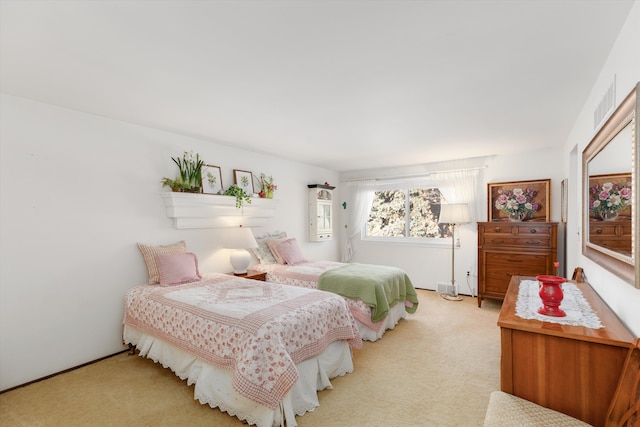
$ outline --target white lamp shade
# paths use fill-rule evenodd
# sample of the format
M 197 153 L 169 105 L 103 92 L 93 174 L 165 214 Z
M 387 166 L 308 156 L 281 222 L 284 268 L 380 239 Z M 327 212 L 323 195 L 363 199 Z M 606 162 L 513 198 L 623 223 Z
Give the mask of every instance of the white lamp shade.
M 258 246 L 253 234 L 250 228 L 240 226 L 228 229 L 223 243 L 223 247 L 229 249 L 242 249 L 257 248 Z
M 470 222 L 470 214 L 468 204 L 442 204 L 438 223 L 457 224 L 464 224 Z

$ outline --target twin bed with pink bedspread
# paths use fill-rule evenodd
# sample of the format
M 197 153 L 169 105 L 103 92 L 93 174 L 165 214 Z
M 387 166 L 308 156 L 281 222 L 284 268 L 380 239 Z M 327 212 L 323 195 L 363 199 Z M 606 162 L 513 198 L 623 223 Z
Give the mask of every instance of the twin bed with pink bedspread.
M 360 299 L 344 297 L 352 314 L 355 319 L 363 340 L 375 341 L 381 338 L 386 330 L 393 329 L 401 319 L 406 318 L 408 312 L 413 313 L 417 309 L 418 303 L 414 288 L 406 274 L 401 270 L 393 267 L 360 265 L 364 272 L 367 268 L 376 269 L 378 273 L 382 271 L 390 279 L 380 285 L 392 293 L 401 294 L 402 298 L 397 301 L 388 301 L 388 311 L 383 319 L 375 319 L 374 308 Z M 318 284 L 322 274 L 329 271 L 335 272 L 352 264 L 329 261 L 307 261 L 294 265 L 275 263 L 263 263 L 252 266 L 254 270 L 267 273 L 266 281 L 310 289 L 318 289 Z M 332 280 L 339 276 L 333 275 Z M 402 288 L 401 292 L 397 288 Z
M 180 378 L 195 386 L 194 398 L 257 426 L 296 425 L 295 415 L 302 415 L 318 406 L 317 391 L 331 386 L 329 379 L 353 371 L 350 346 L 360 347 L 362 343 L 356 323 L 344 299 L 332 293 L 255 281 L 219 274 L 207 274 L 201 281 L 172 286 L 142 285 L 130 290 L 126 297 L 123 338 L 125 343 L 136 346 L 141 354 L 172 369 Z

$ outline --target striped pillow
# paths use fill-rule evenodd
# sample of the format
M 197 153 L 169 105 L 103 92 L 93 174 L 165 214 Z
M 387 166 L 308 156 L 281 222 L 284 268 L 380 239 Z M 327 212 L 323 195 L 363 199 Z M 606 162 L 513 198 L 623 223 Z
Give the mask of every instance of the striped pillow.
M 180 241 L 169 245 L 154 246 L 137 243 L 138 247 L 143 256 L 149 274 L 148 283 L 151 284 L 158 284 L 160 280 L 159 272 L 156 260 L 156 255 L 161 254 L 181 254 L 186 253 L 186 241 Z
M 266 240 L 267 245 L 273 256 L 277 264 L 284 264 L 286 263 L 283 257 L 279 251 L 278 248 L 278 244 L 286 240 L 286 236 L 285 238 L 277 239 L 270 239 Z
M 285 263 L 291 265 L 295 265 L 303 263 L 307 261 L 302 252 L 295 238 L 291 238 L 289 239 L 285 239 L 277 244 L 277 250 L 280 255 L 283 259 Z

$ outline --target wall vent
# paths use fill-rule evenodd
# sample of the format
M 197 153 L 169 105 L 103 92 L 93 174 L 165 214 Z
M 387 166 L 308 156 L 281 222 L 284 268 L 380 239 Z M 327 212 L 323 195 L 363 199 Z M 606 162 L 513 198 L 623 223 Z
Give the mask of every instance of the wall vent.
M 448 294 L 452 294 L 453 292 L 453 288 L 451 284 L 452 283 L 438 282 L 436 284 L 436 291 L 439 293 Z
M 601 124 L 610 114 L 614 110 L 615 104 L 615 89 L 616 79 L 615 74 L 613 80 L 603 97 L 596 108 L 594 112 L 594 129 L 598 129 Z

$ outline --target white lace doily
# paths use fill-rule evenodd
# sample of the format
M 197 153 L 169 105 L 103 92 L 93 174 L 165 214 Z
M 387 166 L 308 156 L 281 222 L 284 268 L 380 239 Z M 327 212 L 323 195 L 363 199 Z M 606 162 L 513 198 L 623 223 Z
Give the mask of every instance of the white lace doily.
M 533 319 L 545 322 L 555 323 L 576 326 L 581 326 L 595 329 L 604 328 L 598 316 L 591 307 L 580 290 L 575 284 L 569 283 L 563 283 L 562 286 L 564 297 L 561 303 L 560 308 L 566 313 L 566 317 L 557 317 L 542 315 L 537 312 L 538 308 L 543 306 L 539 293 L 539 281 L 527 280 L 520 281 L 519 291 L 516 303 L 516 316 L 526 319 Z

